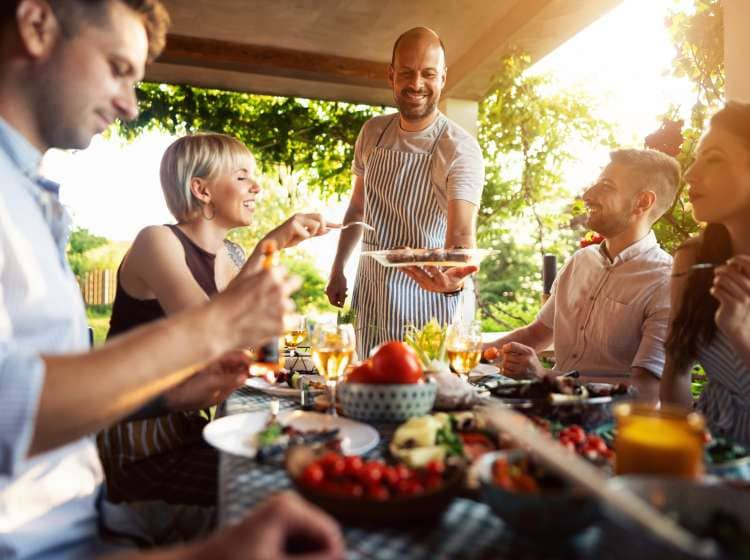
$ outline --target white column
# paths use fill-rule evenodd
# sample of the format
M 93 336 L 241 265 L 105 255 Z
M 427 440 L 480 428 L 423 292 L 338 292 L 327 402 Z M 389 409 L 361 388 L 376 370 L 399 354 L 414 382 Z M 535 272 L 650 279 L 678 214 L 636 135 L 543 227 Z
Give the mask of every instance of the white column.
M 747 30 L 750 26 L 750 0 L 723 0 L 724 48 L 726 75 L 726 99 L 750 102 L 750 65 L 748 65 L 748 57 L 750 53 L 750 34 Z
M 439 108 L 442 113 L 455 122 L 476 138 L 478 131 L 478 102 L 474 100 L 461 99 L 455 98 L 442 98 L 439 103 Z

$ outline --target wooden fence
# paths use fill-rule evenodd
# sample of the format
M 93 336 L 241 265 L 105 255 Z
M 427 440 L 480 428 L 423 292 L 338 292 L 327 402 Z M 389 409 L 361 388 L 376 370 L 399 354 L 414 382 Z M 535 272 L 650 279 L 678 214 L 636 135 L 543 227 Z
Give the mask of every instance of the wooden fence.
M 79 283 L 84 301 L 86 305 L 94 305 L 111 304 L 114 300 L 116 288 L 116 270 L 103 269 L 105 270 L 94 270 L 89 272 L 81 278 L 79 278 Z

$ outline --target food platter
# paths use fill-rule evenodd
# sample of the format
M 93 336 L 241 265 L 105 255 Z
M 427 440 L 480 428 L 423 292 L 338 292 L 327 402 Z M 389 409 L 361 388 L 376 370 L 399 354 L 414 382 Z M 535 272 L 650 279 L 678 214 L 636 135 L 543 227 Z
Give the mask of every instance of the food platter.
M 450 267 L 477 265 L 486 257 L 496 252 L 492 249 L 418 249 L 404 248 L 398 249 L 371 251 L 364 251 L 361 255 L 372 257 L 385 267 L 425 266 Z

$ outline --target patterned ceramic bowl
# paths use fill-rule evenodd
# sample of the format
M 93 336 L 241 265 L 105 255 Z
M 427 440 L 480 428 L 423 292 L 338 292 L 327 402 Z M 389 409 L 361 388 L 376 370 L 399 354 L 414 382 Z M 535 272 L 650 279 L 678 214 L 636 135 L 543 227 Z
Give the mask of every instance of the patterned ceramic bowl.
M 414 384 L 368 384 L 343 382 L 337 386 L 337 397 L 344 415 L 351 418 L 365 421 L 386 422 L 401 422 L 411 417 L 428 414 L 432 409 L 437 391 L 437 385 L 431 382 Z

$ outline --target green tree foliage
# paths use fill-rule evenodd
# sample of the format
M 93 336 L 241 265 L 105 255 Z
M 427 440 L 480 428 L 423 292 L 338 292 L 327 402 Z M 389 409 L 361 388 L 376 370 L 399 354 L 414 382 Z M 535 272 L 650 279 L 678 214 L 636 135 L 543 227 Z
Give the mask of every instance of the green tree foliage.
M 682 131 L 683 142 L 676 156 L 684 172 L 693 162 L 695 150 L 709 115 L 723 103 L 725 83 L 723 40 L 723 14 L 720 0 L 694 0 L 692 6 L 671 12 L 665 23 L 668 29 L 676 50 L 672 65 L 672 71 L 675 76 L 689 79 L 693 83 L 696 96 L 688 124 Z M 699 232 L 700 227 L 693 218 L 687 194 L 686 183 L 683 181 L 674 205 L 655 226 L 655 231 L 663 247 L 672 253 L 688 237 Z M 664 117 L 665 124 L 676 119 L 677 107 L 671 107 Z
M 720 0 L 695 0 L 692 9 L 672 11 L 666 22 L 668 28 L 677 52 L 673 62 L 673 72 L 675 76 L 688 78 L 695 86 L 699 103 L 706 107 L 713 107 L 722 102 L 724 97 L 725 78 L 723 42 L 723 13 Z M 705 113 L 693 116 L 705 119 Z
M 130 140 L 146 129 L 157 129 L 176 135 L 199 131 L 221 132 L 235 136 L 244 142 L 256 156 L 265 172 L 283 166 L 284 172 L 291 175 L 303 170 L 307 181 L 325 197 L 336 195 L 340 197 L 350 191 L 350 168 L 355 140 L 361 127 L 367 119 L 382 112 L 383 108 L 355 105 L 346 103 L 275 97 L 163 84 L 141 83 L 136 90 L 140 110 L 139 118 L 129 123 L 119 123 L 119 134 Z
M 71 232 L 69 239 L 67 250 L 68 259 L 75 276 L 80 277 L 95 267 L 93 262 L 87 255 L 88 251 L 107 245 L 108 241 L 105 237 L 95 235 L 85 228 L 75 227 Z
M 550 252 L 564 258 L 576 248 L 575 240 L 582 234 L 571 229 L 574 214 L 581 209 L 581 204 L 574 204 L 573 196 L 563 189 L 565 167 L 578 158 L 582 146 L 613 144 L 610 128 L 592 114 L 590 101 L 578 91 L 567 91 L 554 87 L 549 77 L 529 73 L 530 58 L 523 54 L 514 54 L 505 58 L 488 94 L 479 106 L 479 142 L 485 158 L 486 178 L 478 225 L 478 241 L 481 246 L 497 249 L 499 255 L 484 262 L 479 276 L 481 309 L 501 328 L 506 329 L 525 324 L 537 309 L 541 287 L 540 271 L 543 254 Z M 531 237 L 526 244 L 519 232 Z

